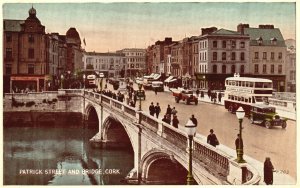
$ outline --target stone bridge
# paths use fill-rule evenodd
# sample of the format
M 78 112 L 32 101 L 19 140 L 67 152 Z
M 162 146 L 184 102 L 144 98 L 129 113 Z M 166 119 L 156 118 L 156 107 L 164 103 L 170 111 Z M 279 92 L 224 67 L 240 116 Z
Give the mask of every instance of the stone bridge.
M 145 112 L 138 110 L 118 101 L 103 95 L 92 92 L 79 90 L 69 91 L 64 94 L 77 94 L 82 96 L 83 100 L 82 111 L 86 124 L 95 123 L 99 124 L 99 132 L 90 140 L 93 145 L 101 147 L 131 147 L 134 153 L 134 167 L 125 179 L 129 182 L 139 184 L 172 184 L 181 179 L 186 180 L 188 166 L 189 162 L 188 143 L 188 137 L 185 132 L 161 121 Z M 235 161 L 236 156 L 231 156 L 217 148 L 208 145 L 204 139 L 197 133 L 193 142 L 193 176 L 197 184 L 209 185 L 220 184 L 258 184 L 261 177 L 254 167 L 247 163 L 240 164 Z

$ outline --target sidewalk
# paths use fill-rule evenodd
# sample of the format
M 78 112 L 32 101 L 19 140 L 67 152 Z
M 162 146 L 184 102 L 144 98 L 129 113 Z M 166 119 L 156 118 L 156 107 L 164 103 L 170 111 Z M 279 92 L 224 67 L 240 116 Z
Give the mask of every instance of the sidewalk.
M 294 185 L 296 184 L 296 180 L 294 179 L 289 175 L 284 173 L 285 172 L 276 171 L 276 168 L 275 171 L 273 173 L 273 185 Z M 260 179 L 259 185 L 266 185 L 263 180 L 264 180 L 264 163 L 257 160 L 246 155 L 244 155 L 244 157 L 245 161 L 258 171 L 260 176 L 261 176 L 261 181 Z M 221 144 L 215 148 L 217 148 L 217 150 L 220 150 L 230 156 L 236 156 L 236 152 L 235 150 L 224 145 Z M 196 137 L 199 138 L 204 141 L 206 140 L 206 137 L 198 133 L 197 133 Z

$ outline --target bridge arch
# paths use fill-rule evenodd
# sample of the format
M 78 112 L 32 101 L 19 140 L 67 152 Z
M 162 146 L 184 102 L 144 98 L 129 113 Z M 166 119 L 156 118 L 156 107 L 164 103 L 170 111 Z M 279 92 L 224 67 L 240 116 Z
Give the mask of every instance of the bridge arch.
M 141 178 L 144 183 L 149 184 L 162 184 L 166 185 L 170 184 L 185 185 L 186 183 L 186 179 L 188 171 L 174 158 L 174 153 L 163 150 L 153 149 L 152 150 L 146 153 L 143 157 L 141 161 Z
M 119 148 L 124 148 L 131 149 L 132 153 L 134 150 L 134 142 L 135 144 L 133 137 L 134 135 L 129 133 L 126 126 L 115 116 L 111 114 L 104 120 L 102 127 L 103 125 L 103 139 L 115 146 Z
M 92 128 L 96 128 L 98 132 L 99 130 L 99 116 L 97 110 L 92 104 L 88 104 L 85 109 L 85 113 L 84 116 L 85 116 L 84 118 L 87 126 Z

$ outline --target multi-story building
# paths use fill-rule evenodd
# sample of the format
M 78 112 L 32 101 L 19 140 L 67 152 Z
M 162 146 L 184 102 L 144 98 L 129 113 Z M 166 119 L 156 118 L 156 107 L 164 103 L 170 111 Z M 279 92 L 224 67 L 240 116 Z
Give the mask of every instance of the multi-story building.
M 59 80 L 61 75 L 81 69 L 83 68 L 81 43 L 79 35 L 75 28 L 70 28 L 67 32 L 66 36 L 57 33 L 45 34 L 45 28 L 36 16 L 36 10 L 32 7 L 29 11 L 29 17 L 25 20 L 9 20 L 5 19 L 3 22 L 4 27 L 3 34 L 4 38 L 3 49 L 4 58 L 3 62 L 4 76 L 4 92 L 12 92 L 29 91 L 39 91 L 53 89 L 59 85 Z
M 214 27 L 210 28 L 206 28 L 202 29 L 202 34 L 199 38 L 199 73 L 196 74 L 197 80 L 198 78 L 200 84 L 200 88 L 215 89 L 224 89 L 224 83 L 226 78 L 235 74 L 233 73 L 238 73 L 243 76 L 249 74 L 249 68 L 248 64 L 249 60 L 249 36 L 245 35 L 241 33 L 224 29 L 218 29 Z
M 150 45 L 152 46 L 148 46 L 146 50 L 145 65 L 145 69 L 146 67 L 145 73 L 148 75 L 152 73 L 154 71 L 153 66 L 154 68 L 153 63 L 153 50 L 152 50 L 154 45 Z
M 296 92 L 296 50 L 294 46 L 290 46 L 287 51 L 286 60 L 286 91 L 289 92 Z
M 46 45 L 46 41 L 45 26 L 42 25 L 40 21 L 36 16 L 36 10 L 32 7 L 29 11 L 29 17 L 25 20 L 4 20 L 4 46 L 3 44 L 4 56 L 3 66 L 4 72 L 4 92 L 15 92 L 23 90 L 40 91 L 46 89 L 46 84 L 47 79 L 49 79 L 47 70 Z
M 238 27 L 238 32 L 243 33 L 250 36 L 250 72 L 254 78 L 255 77 L 271 79 L 273 83 L 274 90 L 282 92 L 285 91 L 286 80 L 286 69 L 285 71 L 286 64 L 285 60 L 286 54 L 286 47 L 285 42 L 279 28 L 276 28 L 272 25 L 261 25 L 257 28 L 252 28 L 247 24 L 240 24 Z
M 153 53 L 152 51 L 153 58 L 152 56 L 153 63 L 152 67 L 153 71 L 153 73 L 165 74 L 166 70 L 165 72 L 165 51 L 164 47 L 173 43 L 172 38 L 170 38 L 166 37 L 164 41 L 159 41 L 155 42 L 155 46 L 154 44 L 152 48 Z
M 183 76 L 182 66 L 183 62 L 183 41 L 179 41 L 175 43 L 170 45 L 171 47 L 171 61 L 172 59 L 171 66 L 171 72 L 172 76 L 178 77 L 181 81 L 181 77 Z
M 120 77 L 121 71 L 123 67 L 124 69 L 125 63 L 125 58 L 124 60 L 125 55 L 121 53 L 105 53 L 89 52 L 85 52 L 83 56 L 83 61 L 85 65 L 85 67 L 88 65 L 92 65 L 95 71 L 103 73 L 105 77 L 116 77 L 114 78 Z
M 142 76 L 146 72 L 145 68 L 146 60 L 146 51 L 145 49 L 133 48 L 127 48 L 117 51 L 117 53 L 123 53 L 125 56 L 125 61 L 123 62 L 126 62 L 125 71 L 125 75 L 126 77 L 130 77 L 132 78 L 138 76 Z
M 83 55 L 83 51 L 81 47 L 81 40 L 79 35 L 76 29 L 72 27 L 67 31 L 66 36 L 67 54 L 66 63 L 66 70 L 68 71 L 75 72 L 80 70 L 83 69 L 83 64 L 82 59 Z
M 192 64 L 191 68 L 192 82 L 192 86 L 197 88 L 200 87 L 200 83 L 198 77 L 197 79 L 197 74 L 199 71 L 199 37 L 193 37 L 191 38 L 192 46 Z

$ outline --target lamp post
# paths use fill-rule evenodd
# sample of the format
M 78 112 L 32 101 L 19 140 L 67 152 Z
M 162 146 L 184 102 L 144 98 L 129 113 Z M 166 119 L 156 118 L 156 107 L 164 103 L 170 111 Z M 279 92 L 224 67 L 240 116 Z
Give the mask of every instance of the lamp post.
M 138 86 L 139 90 L 138 94 L 139 100 L 139 111 L 142 111 L 141 104 L 142 93 L 140 92 L 142 92 L 141 87 L 142 89 L 142 84 L 139 83 Z
M 189 119 L 185 126 L 189 141 L 189 165 L 187 179 L 187 185 L 193 185 L 195 181 L 194 180 L 192 172 L 192 145 L 193 137 L 196 131 L 196 125 Z
M 83 86 L 84 84 L 83 93 L 83 119 L 82 117 L 83 122 L 83 126 L 85 126 L 85 82 L 86 76 L 87 75 L 83 74 L 83 83 L 84 81 Z
M 235 144 L 238 144 L 237 151 L 237 157 L 236 161 L 239 163 L 243 163 L 247 162 L 243 159 L 243 148 L 242 131 L 242 122 L 245 115 L 245 112 L 243 108 L 241 107 L 239 107 L 236 112 L 236 115 L 239 121 L 239 134 L 238 143 Z
M 102 89 L 103 83 L 104 74 L 102 73 L 100 73 L 100 79 L 101 77 L 100 86 L 100 93 L 102 93 Z
M 61 78 L 61 89 L 63 89 L 63 81 L 64 77 L 62 73 Z

